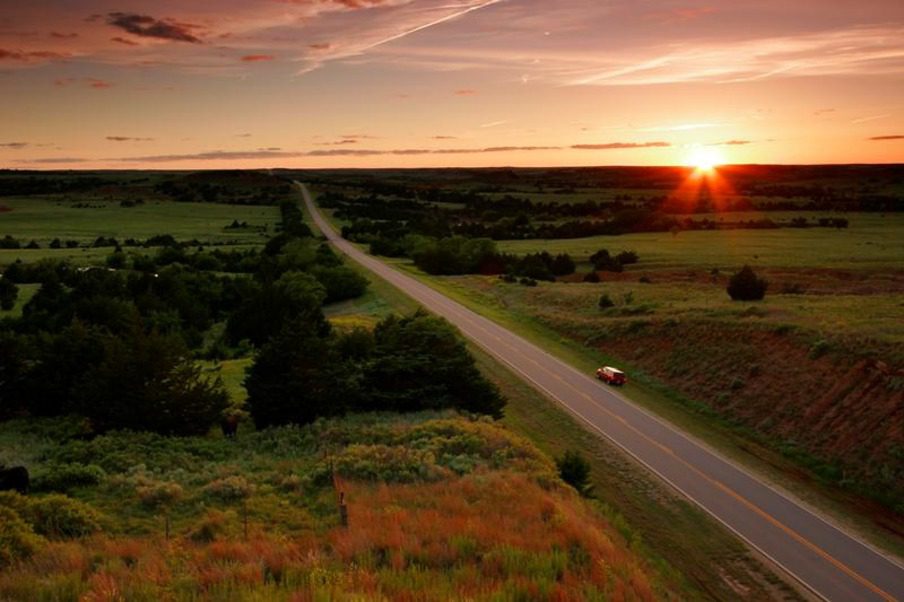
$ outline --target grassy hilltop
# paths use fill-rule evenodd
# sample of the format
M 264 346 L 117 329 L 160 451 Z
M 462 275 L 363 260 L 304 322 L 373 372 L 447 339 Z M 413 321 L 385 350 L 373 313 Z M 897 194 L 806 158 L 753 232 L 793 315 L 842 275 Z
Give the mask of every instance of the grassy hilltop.
M 218 437 L 185 439 L 117 432 L 88 441 L 77 438 L 78 425 L 69 421 L 8 422 L 0 426 L 4 457 L 30 463 L 39 491 L 66 491 L 66 497 L 42 493 L 24 498 L 8 493 L 0 495 L 0 509 L 13 509 L 27 525 L 5 524 L 3 532 L 8 539 L 27 533 L 34 550 L 30 560 L 6 567 L 0 576 L 0 597 L 12 599 L 160 600 L 229 599 L 307 600 L 358 597 L 393 600 L 504 599 L 653 599 L 667 594 L 616 532 L 590 505 L 558 480 L 553 463 L 527 442 L 493 423 L 450 415 L 424 414 L 405 416 L 364 416 L 246 434 L 234 442 Z M 339 525 L 338 491 L 348 502 L 349 527 Z M 57 513 L 39 513 L 35 508 L 54 499 L 59 506 Z M 170 538 L 165 540 L 165 521 L 169 520 Z

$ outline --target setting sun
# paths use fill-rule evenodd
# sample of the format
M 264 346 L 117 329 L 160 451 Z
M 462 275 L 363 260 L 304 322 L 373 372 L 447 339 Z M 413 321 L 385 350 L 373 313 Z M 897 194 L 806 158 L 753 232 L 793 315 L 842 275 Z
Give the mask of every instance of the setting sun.
M 720 165 L 724 162 L 724 158 L 718 150 L 711 147 L 697 147 L 692 150 L 687 162 L 689 166 L 694 167 L 701 172 L 710 172 L 716 167 Z

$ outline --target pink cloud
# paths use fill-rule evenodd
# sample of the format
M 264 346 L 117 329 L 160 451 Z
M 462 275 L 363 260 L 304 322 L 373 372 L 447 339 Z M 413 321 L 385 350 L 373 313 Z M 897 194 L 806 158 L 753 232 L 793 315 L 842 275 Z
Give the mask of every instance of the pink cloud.
M 272 55 L 258 54 L 252 54 L 241 57 L 241 62 L 256 62 L 273 61 L 276 57 Z

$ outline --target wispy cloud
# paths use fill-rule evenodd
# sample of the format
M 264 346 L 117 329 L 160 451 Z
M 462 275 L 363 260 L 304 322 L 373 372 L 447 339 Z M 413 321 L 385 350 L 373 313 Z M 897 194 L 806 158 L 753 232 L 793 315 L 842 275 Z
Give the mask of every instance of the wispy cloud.
M 750 140 L 737 139 L 733 139 L 720 142 L 710 143 L 706 146 L 733 146 L 748 145 L 754 142 Z
M 312 157 L 359 157 L 392 156 L 447 155 L 458 155 L 492 153 L 525 152 L 561 150 L 560 146 L 494 146 L 490 147 L 432 149 L 426 148 L 374 149 L 318 149 L 306 151 L 289 151 L 274 147 L 251 150 L 217 150 L 183 154 L 168 154 L 125 157 L 115 157 L 99 159 L 50 157 L 16 161 L 25 164 L 42 164 L 46 163 L 61 164 L 69 163 L 106 162 L 146 164 L 173 163 L 192 161 L 236 161 L 266 159 L 286 159 Z
M 879 136 L 874 136 L 867 139 L 873 141 L 879 141 L 900 140 L 904 140 L 904 135 L 883 135 Z
M 654 148 L 663 148 L 672 146 L 670 142 L 656 141 L 652 142 L 618 142 L 595 144 L 575 144 L 569 148 L 580 150 L 614 150 L 631 149 Z
M 103 90 L 113 87 L 112 83 L 103 79 L 86 77 L 84 78 L 59 78 L 54 81 L 54 85 L 58 87 L 66 87 L 79 84 L 98 90 Z
M 26 142 L 6 142 L 4 143 L 0 143 L 0 148 L 4 148 L 17 150 L 27 148 L 30 144 Z
M 140 137 L 118 136 L 106 136 L 105 140 L 116 142 L 145 142 L 154 141 L 154 138 L 146 137 Z
M 32 51 L 9 50 L 0 48 L 0 62 L 5 61 L 12 61 L 24 63 L 37 63 L 55 60 L 62 60 L 67 58 L 72 55 L 67 53 L 52 51 L 44 51 L 40 50 Z
M 725 124 L 713 123 L 688 123 L 686 124 L 682 124 L 661 126 L 657 126 L 639 129 L 638 131 L 651 132 L 667 132 L 688 131 L 718 127 L 719 127 Z
M 261 62 L 272 61 L 276 58 L 274 55 L 264 54 L 252 54 L 240 57 L 242 62 Z
M 891 114 L 884 114 L 868 116 L 852 120 L 850 124 L 860 124 L 887 118 L 891 116 Z

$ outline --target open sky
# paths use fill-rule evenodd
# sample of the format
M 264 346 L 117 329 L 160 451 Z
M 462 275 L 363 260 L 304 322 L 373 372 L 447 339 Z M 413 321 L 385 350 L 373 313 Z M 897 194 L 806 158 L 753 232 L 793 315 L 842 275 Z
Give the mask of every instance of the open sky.
M 699 154 L 730 163 L 835 163 L 904 162 L 904 1 L 893 0 L 343 0 L 0 0 L 0 168 L 170 168 L 684 164 Z

